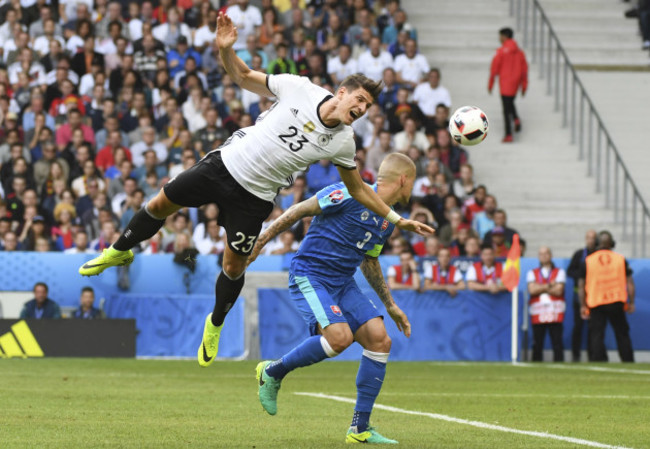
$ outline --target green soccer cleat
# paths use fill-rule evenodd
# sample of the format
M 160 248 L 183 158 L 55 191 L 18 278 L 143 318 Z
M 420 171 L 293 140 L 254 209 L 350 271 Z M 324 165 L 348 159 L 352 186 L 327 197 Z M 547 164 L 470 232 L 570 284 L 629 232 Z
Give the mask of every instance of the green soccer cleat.
M 93 276 L 101 274 L 105 269 L 114 266 L 119 266 L 128 265 L 132 263 L 134 259 L 134 255 L 131 250 L 125 251 L 119 251 L 110 247 L 103 250 L 99 256 L 87 262 L 79 268 L 79 274 L 83 276 Z
M 201 367 L 206 367 L 213 363 L 217 355 L 220 336 L 220 333 L 223 327 L 223 324 L 219 326 L 214 326 L 211 321 L 212 312 L 206 318 L 204 328 L 203 338 L 197 354 L 198 362 Z
M 259 385 L 258 390 L 258 396 L 263 408 L 268 414 L 273 415 L 277 414 L 277 395 L 281 385 L 281 381 L 274 378 L 266 373 L 266 368 L 272 361 L 263 361 L 258 364 L 256 368 L 256 377 Z
M 369 427 L 366 431 L 359 433 L 355 433 L 356 428 L 350 428 L 347 433 L 346 438 L 346 443 L 356 444 L 356 443 L 379 444 L 398 444 L 398 441 L 386 438 L 377 432 L 373 427 Z

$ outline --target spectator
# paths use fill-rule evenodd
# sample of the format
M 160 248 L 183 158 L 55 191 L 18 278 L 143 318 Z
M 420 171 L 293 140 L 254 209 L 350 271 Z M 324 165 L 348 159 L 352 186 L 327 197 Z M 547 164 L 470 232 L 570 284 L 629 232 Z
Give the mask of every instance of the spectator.
M 61 319 L 61 311 L 59 305 L 54 301 L 48 297 L 48 286 L 43 282 L 38 282 L 33 286 L 34 299 L 31 300 L 25 303 L 20 315 L 20 319 Z
M 397 80 L 400 84 L 413 90 L 418 86 L 425 74 L 430 73 L 430 66 L 425 56 L 421 54 L 417 53 L 417 45 L 416 41 L 412 39 L 408 39 L 405 44 L 405 49 L 404 54 L 401 54 L 394 59 L 395 63 L 394 67 L 397 75 Z
M 277 237 L 274 241 L 265 248 L 265 254 L 274 255 L 284 255 L 294 253 L 298 250 L 299 244 L 296 240 L 295 235 L 290 230 L 284 232 Z
M 72 222 L 76 217 L 76 212 L 75 207 L 67 203 L 59 203 L 54 209 L 54 217 L 56 224 L 51 230 L 52 238 L 54 241 L 54 246 L 57 251 L 63 251 L 73 246 Z
M 72 318 L 79 319 L 100 319 L 105 318 L 103 311 L 100 310 L 94 307 L 95 293 L 93 288 L 88 286 L 82 288 L 81 292 L 80 301 L 80 306 L 73 313 Z
M 216 218 L 211 218 L 206 221 L 204 231 L 206 235 L 196 236 L 196 231 L 193 240 L 195 245 L 200 254 L 221 254 L 225 249 L 225 244 L 221 234 L 221 228 L 218 224 Z
M 483 210 L 474 214 L 472 221 L 472 227 L 478 234 L 480 239 L 482 240 L 487 232 L 492 230 L 495 226 L 494 219 L 494 215 L 497 208 L 497 199 L 492 195 L 486 195 L 483 206 Z
M 405 31 L 409 33 L 411 39 L 417 42 L 417 31 L 411 24 L 407 23 L 407 13 L 402 9 L 397 9 L 392 15 L 393 23 L 383 29 L 382 36 L 382 43 L 387 46 L 392 44 L 397 40 L 397 36 L 400 31 Z
M 514 235 L 518 233 L 515 229 L 509 228 L 507 225 L 507 216 L 506 212 L 502 209 L 497 209 L 494 213 L 494 220 L 495 228 L 500 226 L 503 230 L 506 246 L 510 247 L 512 243 Z M 488 231 L 485 235 L 483 240 L 486 245 L 492 245 L 492 237 L 493 231 Z
M 327 71 L 331 78 L 334 85 L 338 85 L 342 80 L 348 76 L 358 72 L 358 68 L 357 61 L 351 58 L 351 47 L 347 44 L 340 45 L 338 56 L 330 59 L 327 65 Z
M 92 35 L 88 35 L 84 41 L 83 51 L 78 53 L 73 56 L 70 65 L 71 69 L 81 78 L 87 73 L 91 73 L 93 64 L 100 67 L 103 72 L 104 68 L 104 55 L 96 51 L 95 50 L 95 39 Z
M 598 235 L 598 249 L 586 257 L 585 263 L 581 265 L 579 277 L 579 292 L 581 303 L 581 314 L 583 319 L 589 319 L 589 360 L 596 362 L 606 362 L 608 358 L 604 342 L 605 330 L 608 320 L 613 328 L 617 343 L 620 358 L 622 362 L 634 362 L 634 355 L 629 332 L 629 325 L 625 314 L 635 312 L 635 285 L 632 277 L 633 273 L 624 257 L 612 251 L 615 246 L 615 242 L 612 235 L 609 231 L 601 231 Z
M 272 74 L 284 74 L 282 73 L 298 74 L 297 68 L 295 62 L 288 57 L 288 48 L 286 44 L 280 43 L 277 47 L 277 56 L 274 60 L 270 61 L 267 69 L 267 73 Z
M 428 121 L 433 121 L 436 113 L 436 107 L 441 104 L 451 108 L 451 97 L 449 91 L 444 87 L 440 85 L 440 71 L 436 68 L 429 69 L 427 80 L 418 84 L 413 93 L 413 99 L 418 105 L 426 117 Z
M 61 157 L 58 157 L 55 145 L 51 142 L 45 144 L 42 150 L 43 154 L 41 159 L 36 162 L 33 167 L 34 181 L 37 189 L 42 189 L 49 177 L 52 165 L 56 164 L 60 166 L 62 172 L 60 174 L 64 179 L 68 180 L 69 170 L 69 166 L 66 160 Z
M 1 249 L 6 252 L 11 252 L 18 251 L 22 250 L 18 237 L 14 231 L 8 231 L 3 235 Z
M 381 163 L 385 157 L 389 154 L 396 152 L 393 142 L 391 132 L 383 129 L 379 131 L 377 142 L 367 148 L 367 154 L 366 163 L 369 168 L 377 172 Z
M 121 191 L 115 193 L 115 195 L 111 197 L 111 207 L 112 211 L 118 218 L 122 217 L 122 214 L 128 209 L 133 198 L 132 197 L 138 187 L 136 179 L 129 176 L 121 180 Z M 131 166 L 129 164 L 124 171 L 126 173 Z M 126 160 L 125 166 L 130 163 Z
M 75 233 L 74 238 L 74 243 L 72 247 L 64 250 L 64 254 L 92 254 L 96 252 L 89 248 L 88 234 L 84 230 L 80 230 Z
M 76 109 L 69 109 L 67 117 L 67 122 L 58 127 L 56 133 L 56 142 L 58 150 L 61 151 L 71 142 L 73 131 L 77 129 L 82 129 L 84 141 L 94 145 L 95 143 L 95 134 L 92 128 L 82 123 L 82 118 L 83 116 L 80 110 Z
M 155 129 L 150 126 L 143 130 L 142 137 L 142 141 L 134 144 L 131 150 L 134 165 L 138 167 L 143 165 L 145 161 L 144 155 L 146 151 L 151 150 L 155 152 L 157 162 L 166 161 L 168 155 L 166 146 L 163 143 L 156 141 L 156 136 Z
M 181 36 L 186 37 L 188 45 L 192 46 L 192 34 L 191 30 L 187 24 L 180 22 L 180 14 L 178 8 L 173 6 L 167 10 L 167 21 L 153 28 L 152 33 L 155 38 L 163 43 L 167 49 L 176 49 Z M 241 35 L 242 33 L 242 29 L 238 27 Z
M 438 253 L 438 258 L 437 262 L 424 263 L 424 285 L 423 290 L 442 291 L 446 291 L 451 297 L 455 297 L 459 291 L 466 288 L 461 272 L 454 266 L 450 264 L 451 260 L 450 251 L 446 248 L 441 248 Z
M 425 175 L 417 178 L 414 184 L 412 194 L 414 198 L 423 198 L 427 196 L 436 195 L 438 192 L 436 188 L 436 176 L 441 173 L 440 164 L 435 160 L 430 160 L 426 167 Z
M 526 279 L 530 296 L 529 304 L 533 333 L 533 361 L 542 361 L 542 354 L 546 332 L 549 332 L 553 349 L 553 362 L 564 362 L 564 352 L 562 340 L 564 312 L 566 308 L 564 294 L 566 279 L 565 271 L 553 265 L 551 250 L 545 246 L 539 248 L 539 267 L 528 271 Z
M 319 162 L 311 165 L 306 174 L 306 178 L 308 187 L 308 195 L 310 196 L 314 195 L 323 188 L 329 185 L 340 182 L 340 177 L 338 173 L 338 170 L 334 164 L 328 160 L 322 160 Z
M 415 146 L 423 155 L 428 146 L 428 141 L 424 133 L 418 129 L 416 121 L 413 117 L 407 117 L 404 122 L 404 130 L 397 133 L 394 136 L 395 147 L 396 151 L 405 153 L 410 147 Z
M 203 25 L 196 30 L 193 41 L 194 47 L 198 52 L 202 53 L 216 39 L 217 17 L 217 11 L 211 8 L 207 12 L 207 17 Z
M 188 39 L 182 35 L 178 39 L 176 48 L 170 50 L 167 54 L 167 64 L 169 68 L 169 73 L 172 78 L 183 69 L 185 65 L 185 61 L 189 56 L 193 57 L 198 67 L 201 67 L 201 54 L 189 46 Z
M 461 211 L 457 208 L 454 209 L 449 212 L 449 219 L 448 223 L 444 224 L 441 228 L 437 234 L 441 242 L 445 246 L 449 246 L 453 241 L 457 239 L 458 235 L 458 231 L 463 223 L 463 216 Z
M 494 83 L 495 77 L 499 76 L 499 85 L 503 108 L 505 127 L 505 135 L 502 142 L 513 142 L 512 131 L 512 122 L 513 120 L 516 133 L 521 130 L 521 122 L 516 110 L 514 100 L 517 92 L 521 86 L 522 97 L 526 93 L 528 82 L 528 68 L 524 52 L 518 46 L 513 37 L 513 30 L 510 28 L 502 28 L 499 32 L 499 39 L 502 45 L 497 51 L 491 63 L 490 76 L 488 88 L 488 92 L 491 93 Z
M 307 190 L 306 179 L 304 175 L 298 175 L 290 187 L 282 190 L 276 199 L 281 209 L 285 210 L 294 205 L 306 199 Z
M 414 290 L 416 291 L 420 289 L 420 276 L 417 270 L 417 265 L 412 253 L 407 250 L 403 250 L 399 255 L 400 261 L 399 265 L 390 266 L 387 273 L 388 279 L 388 285 L 391 290 Z
M 439 158 L 444 165 L 449 168 L 455 178 L 459 177 L 460 170 L 460 166 L 467 163 L 468 157 L 466 150 L 454 144 L 452 140 L 448 129 L 438 129 L 436 132 L 436 136 L 437 146 L 440 152 L 439 154 Z
M 468 223 L 472 223 L 474 215 L 484 210 L 484 202 L 487 195 L 487 190 L 485 186 L 479 184 L 474 191 L 473 196 L 464 203 L 465 217 L 465 221 Z
M 120 149 L 124 151 L 128 160 L 131 162 L 132 158 L 130 150 L 122 145 L 122 133 L 118 130 L 114 130 L 109 132 L 107 141 L 107 145 L 100 150 L 95 158 L 96 167 L 105 172 L 111 167 L 115 166 L 115 155 L 117 150 Z
M 143 158 L 144 162 L 134 171 L 134 176 L 138 181 L 138 185 L 144 189 L 147 183 L 147 177 L 151 174 L 153 174 L 157 180 L 167 176 L 167 169 L 164 164 L 159 163 L 156 152 L 152 149 L 148 149 L 143 154 Z M 157 194 L 157 185 L 155 191 Z
M 492 246 L 494 251 L 495 257 L 507 257 L 510 247 L 510 246 L 506 241 L 504 228 L 500 226 L 496 226 L 491 230 L 492 240 L 491 238 Z
M 206 153 L 222 145 L 227 139 L 229 135 L 228 131 L 221 126 L 221 121 L 219 117 L 218 112 L 215 108 L 209 107 L 205 112 L 205 126 L 197 131 L 194 136 L 195 140 L 201 143 L 203 153 Z
M 481 261 L 473 263 L 467 270 L 466 277 L 469 289 L 475 291 L 497 294 L 508 290 L 501 281 L 502 265 L 500 262 L 495 262 L 494 250 L 491 247 L 483 246 L 480 255 Z
M 93 250 L 97 252 L 101 252 L 105 249 L 109 248 L 119 237 L 119 232 L 117 232 L 117 228 L 115 222 L 111 220 L 108 220 L 101 223 L 101 230 L 99 234 L 98 238 L 91 242 L 90 246 Z
M 417 104 L 408 101 L 409 90 L 403 87 L 399 87 L 396 94 L 396 102 L 391 108 L 387 109 L 386 113 L 389 123 L 389 129 L 393 134 L 403 130 L 405 121 L 408 117 L 412 117 L 418 121 L 422 118 L 422 114 Z
M 384 70 L 394 65 L 393 57 L 386 51 L 382 50 L 381 45 L 381 40 L 375 36 L 370 39 L 370 44 L 368 50 L 361 54 L 358 59 L 358 67 L 363 74 L 374 80 L 382 79 Z
M 366 7 L 362 7 L 356 14 L 356 18 L 355 23 L 348 28 L 347 33 L 347 41 L 350 46 L 358 45 L 359 43 L 363 42 L 364 29 L 368 29 L 371 35 L 378 35 L 377 27 L 373 23 L 373 14 L 371 10 Z
M 572 362 L 579 362 L 581 353 L 583 332 L 585 321 L 581 316 L 580 309 L 581 305 L 579 295 L 579 282 L 580 268 L 587 256 L 596 251 L 598 244 L 597 234 L 595 230 L 588 230 L 585 235 L 585 246 L 575 251 L 570 261 L 567 271 L 567 275 L 572 278 L 574 282 L 573 299 L 573 304 L 574 320 L 572 334 Z
M 476 184 L 474 180 L 473 165 L 466 163 L 460 166 L 459 177 L 453 181 L 453 194 L 463 202 L 467 200 L 473 193 L 476 187 Z
M 36 251 L 36 243 L 38 238 L 45 238 L 48 243 L 48 248 L 51 248 L 51 241 L 48 235 L 44 217 L 40 215 L 35 215 L 30 219 L 26 219 L 21 233 L 19 237 L 20 247 L 26 251 Z
M 238 38 L 232 48 L 236 51 L 245 49 L 246 45 L 246 40 L 249 35 L 258 36 L 259 34 L 259 29 L 262 24 L 262 16 L 260 11 L 256 6 L 250 5 L 248 0 L 238 0 L 228 8 L 226 12 L 231 19 L 233 23 L 237 28 L 238 32 Z

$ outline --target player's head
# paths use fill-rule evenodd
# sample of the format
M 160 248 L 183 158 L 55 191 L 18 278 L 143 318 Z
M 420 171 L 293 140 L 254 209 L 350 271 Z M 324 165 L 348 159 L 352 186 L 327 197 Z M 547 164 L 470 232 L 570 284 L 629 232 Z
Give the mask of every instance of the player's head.
M 392 191 L 393 195 L 391 196 L 392 204 L 398 202 L 403 204 L 407 204 L 410 198 L 416 174 L 416 168 L 414 162 L 407 156 L 400 153 L 391 153 L 384 158 L 379 168 L 378 175 L 378 183 Z
M 359 73 L 346 77 L 342 82 L 336 92 L 336 96 L 339 101 L 340 120 L 348 125 L 365 114 L 365 113 L 376 100 L 383 87 L 382 81 L 375 81 Z

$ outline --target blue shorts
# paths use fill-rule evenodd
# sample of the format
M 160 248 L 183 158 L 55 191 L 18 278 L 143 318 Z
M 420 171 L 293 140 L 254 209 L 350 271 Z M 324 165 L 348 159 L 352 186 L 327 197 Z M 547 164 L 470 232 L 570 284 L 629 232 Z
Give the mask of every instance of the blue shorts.
M 316 277 L 295 275 L 291 274 L 289 278 L 289 290 L 290 296 L 295 302 L 304 319 L 308 325 L 311 335 L 316 335 L 318 326 L 324 329 L 329 325 L 335 323 L 347 323 L 350 327 L 353 334 L 365 323 L 373 318 L 383 317 L 374 303 L 361 292 L 353 278 L 342 286 L 332 287 L 320 281 Z

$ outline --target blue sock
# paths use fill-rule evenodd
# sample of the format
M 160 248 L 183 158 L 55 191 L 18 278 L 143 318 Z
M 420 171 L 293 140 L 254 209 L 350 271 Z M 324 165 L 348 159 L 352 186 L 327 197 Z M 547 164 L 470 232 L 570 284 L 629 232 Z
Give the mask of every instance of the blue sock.
M 385 376 L 388 353 L 378 353 L 364 350 L 356 379 L 357 391 L 357 401 L 351 427 L 356 427 L 356 433 L 360 433 L 366 431 L 369 426 L 369 418 L 376 399 L 381 389 Z
M 281 358 L 271 363 L 266 369 L 266 373 L 278 380 L 282 379 L 291 371 L 297 368 L 307 366 L 321 361 L 329 357 L 337 355 L 331 348 L 324 337 L 316 335 L 304 340 L 303 342 Z M 328 349 L 329 354 L 325 351 L 324 346 Z

